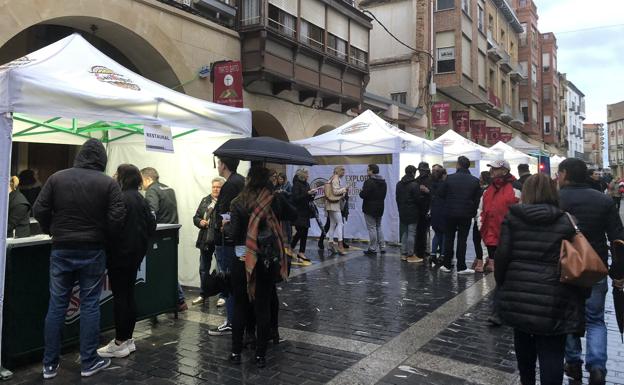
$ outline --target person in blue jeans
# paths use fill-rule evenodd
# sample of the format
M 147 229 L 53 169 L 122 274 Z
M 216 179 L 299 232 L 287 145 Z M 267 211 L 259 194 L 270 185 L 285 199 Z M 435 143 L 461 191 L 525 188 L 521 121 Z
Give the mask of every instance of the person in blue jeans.
M 624 229 L 618 212 L 613 201 L 609 196 L 591 188 L 588 180 L 587 166 L 582 160 L 570 158 L 563 161 L 559 166 L 558 178 L 560 187 L 560 207 L 574 216 L 582 233 L 590 243 L 592 247 L 607 265 L 609 250 L 607 239 L 612 242 L 618 239 L 624 239 Z M 585 368 L 589 373 L 589 384 L 594 385 L 605 384 L 607 355 L 607 331 L 604 319 L 604 312 L 607 287 L 606 279 L 599 282 L 592 287 L 591 294 L 585 303 L 586 327 L 586 343 Z M 565 371 L 567 376 L 577 381 L 582 380 L 582 347 L 579 335 L 568 335 L 565 356 Z
M 120 187 L 114 180 L 103 173 L 107 162 L 107 155 L 102 143 L 95 139 L 89 139 L 82 147 L 75 160 L 74 167 L 55 173 L 47 180 L 33 208 L 33 212 L 43 232 L 52 236 L 52 248 L 50 260 L 49 306 L 45 321 L 45 346 L 43 364 L 43 377 L 47 379 L 56 377 L 59 369 L 62 332 L 72 289 L 77 282 L 80 289 L 80 345 L 81 375 L 87 378 L 110 366 L 110 359 L 100 357 L 96 351 L 99 342 L 100 320 L 100 298 L 106 262 L 105 246 L 124 225 L 126 211 Z

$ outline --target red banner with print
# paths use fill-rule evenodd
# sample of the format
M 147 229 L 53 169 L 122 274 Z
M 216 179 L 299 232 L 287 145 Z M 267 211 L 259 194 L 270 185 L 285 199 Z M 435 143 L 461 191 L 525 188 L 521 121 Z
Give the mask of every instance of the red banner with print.
M 477 142 L 486 138 L 486 121 L 484 120 L 470 120 L 470 130 L 473 141 Z
M 432 125 L 437 126 L 445 126 L 449 124 L 450 103 L 446 102 L 436 102 L 431 106 L 432 114 Z
M 453 111 L 452 114 L 453 126 L 453 130 L 459 133 L 466 133 L 470 131 L 469 111 Z
M 215 63 L 214 64 L 211 72 L 213 83 L 213 100 L 215 103 L 242 108 L 243 106 L 243 86 L 242 67 L 240 61 L 224 61 Z
M 505 143 L 510 142 L 512 138 L 512 134 L 510 133 L 501 133 L 500 136 L 500 141 L 504 142 Z
M 492 145 L 497 143 L 499 140 L 500 142 L 501 128 L 499 127 L 486 127 L 487 137 L 487 143 Z

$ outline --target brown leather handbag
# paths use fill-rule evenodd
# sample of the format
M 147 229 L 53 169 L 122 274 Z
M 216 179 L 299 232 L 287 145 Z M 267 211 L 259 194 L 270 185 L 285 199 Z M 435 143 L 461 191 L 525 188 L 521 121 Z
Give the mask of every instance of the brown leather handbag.
M 572 216 L 566 212 L 567 215 L 576 232 L 571 241 L 564 239 L 562 242 L 560 256 L 560 282 L 571 285 L 589 288 L 607 276 L 608 271 L 601 257 L 595 251 L 589 242 L 581 232 L 578 227 Z

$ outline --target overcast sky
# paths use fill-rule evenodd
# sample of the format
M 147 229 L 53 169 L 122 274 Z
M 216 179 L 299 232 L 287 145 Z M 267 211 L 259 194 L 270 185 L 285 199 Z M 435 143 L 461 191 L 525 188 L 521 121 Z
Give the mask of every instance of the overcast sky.
M 558 71 L 568 74 L 568 78 L 586 95 L 586 123 L 606 123 L 606 105 L 624 100 L 624 0 L 534 0 L 538 8 L 538 29 L 542 32 L 555 32 L 558 44 Z M 597 27 L 616 26 L 609 28 L 597 28 Z

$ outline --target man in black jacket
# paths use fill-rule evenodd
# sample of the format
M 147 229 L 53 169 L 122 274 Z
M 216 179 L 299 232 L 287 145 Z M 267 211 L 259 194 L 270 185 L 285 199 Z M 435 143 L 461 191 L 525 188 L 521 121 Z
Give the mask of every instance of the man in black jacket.
M 369 164 L 367 171 L 369 178 L 364 182 L 363 187 L 359 194 L 360 197 L 363 201 L 362 206 L 362 210 L 365 216 L 365 220 L 369 234 L 369 248 L 364 253 L 368 255 L 377 255 L 377 245 L 381 254 L 385 253 L 385 244 L 384 237 L 381 225 L 381 221 L 384 210 L 384 202 L 387 192 L 387 184 L 383 177 L 379 175 L 379 167 L 375 164 Z
M 519 178 L 512 183 L 513 187 L 518 190 L 521 191 L 523 186 L 525 182 L 531 175 L 529 168 L 529 164 L 519 164 L 517 168 L 518 172 Z
M 217 203 L 214 210 L 213 221 L 213 227 L 215 231 L 216 255 L 219 270 L 223 272 L 230 272 L 232 264 L 236 257 L 234 241 L 223 234 L 222 227 L 223 215 L 229 215 L 232 200 L 238 196 L 243 189 L 245 184 L 245 178 L 236 172 L 239 165 L 240 161 L 236 159 L 221 157 L 218 161 L 218 171 L 220 176 L 226 179 L 221 189 Z M 209 331 L 209 335 L 228 335 L 232 333 L 232 318 L 234 310 L 234 302 L 232 296 L 230 295 L 225 298 L 226 312 L 226 319 L 224 323 L 215 329 Z
M 212 217 L 212 213 L 216 205 L 222 186 L 225 181 L 222 177 L 217 177 L 212 180 L 211 187 L 211 194 L 203 198 L 200 203 L 193 218 L 194 225 L 200 229 L 196 243 L 196 247 L 200 250 L 200 263 L 199 268 L 201 295 L 191 302 L 194 305 L 204 303 L 206 296 L 203 291 L 209 272 L 213 255 L 215 251 L 214 231 L 210 226 Z
M 50 259 L 50 296 L 48 312 L 45 321 L 45 347 L 43 363 L 43 378 L 54 378 L 58 373 L 61 338 L 66 312 L 75 280 L 78 279 L 80 287 L 80 343 L 81 375 L 87 377 L 95 374 L 110 365 L 110 359 L 100 357 L 96 352 L 99 341 L 100 315 L 100 297 L 106 263 L 105 245 L 123 226 L 126 213 L 119 186 L 114 180 L 103 173 L 107 162 L 107 156 L 103 145 L 97 139 L 89 139 L 82 147 L 75 160 L 74 167 L 55 173 L 47 180 L 33 208 L 34 214 L 43 232 L 52 236 L 52 249 Z
M 609 250 L 607 239 L 612 242 L 618 239 L 624 239 L 624 229 L 620 218 L 613 201 L 610 197 L 590 187 L 587 183 L 587 167 L 583 161 L 574 158 L 570 158 L 563 161 L 559 166 L 560 205 L 563 210 L 568 212 L 576 218 L 578 226 L 593 248 L 608 266 L 608 258 Z M 604 384 L 606 373 L 607 349 L 607 331 L 604 320 L 604 312 L 607 289 L 607 279 L 605 278 L 593 286 L 591 295 L 586 302 L 586 341 L 587 349 L 585 359 L 585 366 L 590 375 L 590 384 Z M 576 380 L 580 380 L 582 376 L 582 349 L 580 337 L 569 335 L 566 350 L 566 374 Z
M 419 210 L 419 214 L 416 232 L 415 251 L 415 255 L 421 259 L 425 257 L 426 253 L 428 237 L 430 226 L 430 209 L 432 197 L 430 191 L 432 184 L 431 171 L 428 162 L 420 162 L 418 166 L 419 175 L 416 179 L 420 189 L 420 197 L 418 201 Z
M 177 203 L 175 192 L 172 188 L 164 184 L 159 182 L 159 174 L 155 168 L 149 167 L 141 169 L 142 183 L 142 187 L 145 192 L 145 198 L 149 206 L 155 214 L 157 223 L 164 224 L 179 224 L 178 218 Z M 178 311 L 182 312 L 188 309 L 185 299 L 184 293 L 178 281 Z
M 415 178 L 416 168 L 412 165 L 408 165 L 405 170 L 405 176 L 397 183 L 396 190 L 396 200 L 398 208 L 400 222 L 405 230 L 401 238 L 401 259 L 413 263 L 418 263 L 424 261 L 414 255 L 414 244 L 416 236 L 416 231 L 419 213 L 418 202 L 420 195 L 420 188 Z
M 441 198 L 445 199 L 447 213 L 445 239 L 445 256 L 444 265 L 439 269 L 444 272 L 451 272 L 454 252 L 455 237 L 457 232 L 457 251 L 456 255 L 457 263 L 457 270 L 458 274 L 469 274 L 474 273 L 474 270 L 468 269 L 466 265 L 465 259 L 467 244 L 467 239 L 472 221 L 476 214 L 480 198 L 480 190 L 479 179 L 471 175 L 469 170 L 470 166 L 470 160 L 464 156 L 459 156 L 457 163 L 457 169 L 456 173 L 449 175 L 440 190 L 439 194 Z

